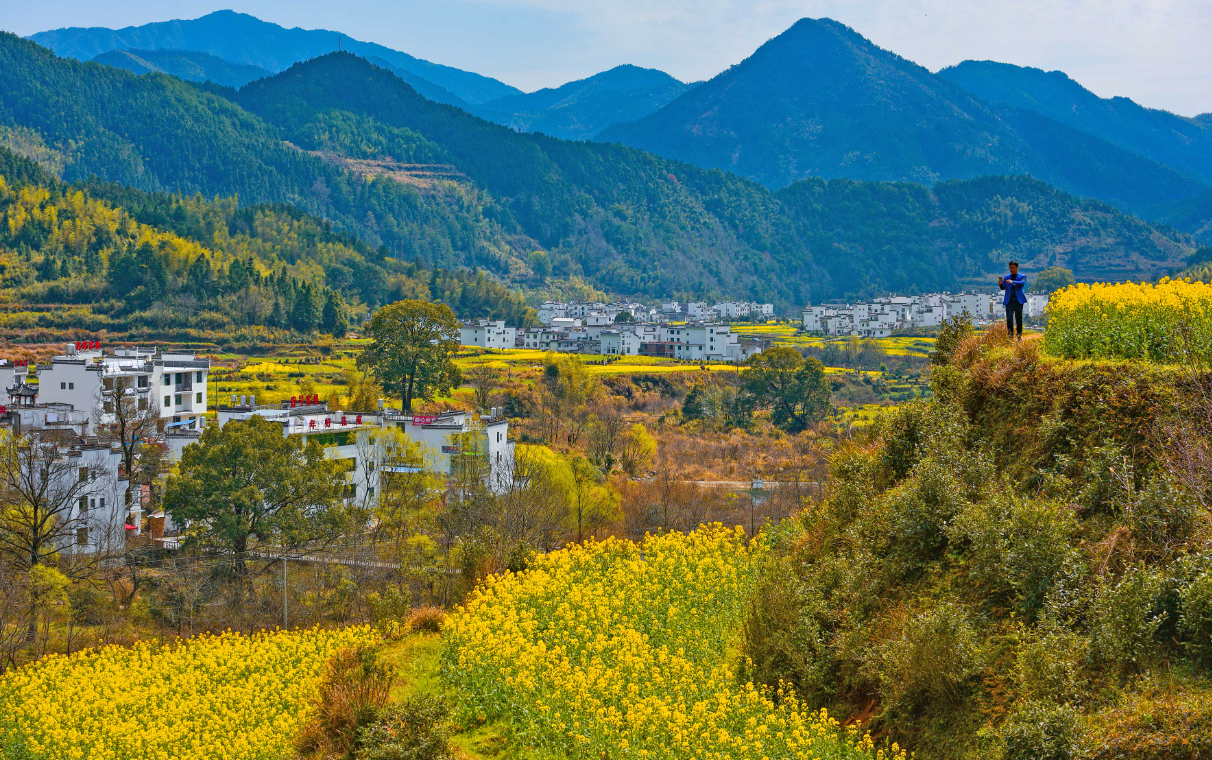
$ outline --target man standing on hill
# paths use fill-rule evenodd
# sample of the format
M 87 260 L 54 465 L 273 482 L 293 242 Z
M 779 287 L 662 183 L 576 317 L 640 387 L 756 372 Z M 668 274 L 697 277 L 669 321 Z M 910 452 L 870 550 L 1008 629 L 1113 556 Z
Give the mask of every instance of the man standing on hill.
M 1006 312 L 1006 320 L 1008 333 L 1012 338 L 1016 337 L 1021 341 L 1023 321 L 1023 307 L 1027 300 L 1024 291 L 1026 280 L 1024 275 L 1019 274 L 1019 264 L 1015 261 L 1009 261 L 1010 275 L 998 278 L 999 289 L 1005 291 L 1003 302 Z

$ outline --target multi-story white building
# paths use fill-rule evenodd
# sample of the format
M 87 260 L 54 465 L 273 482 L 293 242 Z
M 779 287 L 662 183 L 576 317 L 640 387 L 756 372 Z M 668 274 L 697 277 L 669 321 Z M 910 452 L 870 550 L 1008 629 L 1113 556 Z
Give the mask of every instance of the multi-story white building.
M 49 365 L 41 365 L 37 368 L 38 386 L 38 402 L 44 404 L 66 404 L 79 411 L 90 410 L 92 423 L 104 423 L 108 415 L 106 396 L 118 390 L 137 393 L 139 409 L 156 408 L 166 426 L 200 429 L 204 428 L 208 397 L 209 359 L 200 359 L 191 353 L 171 353 L 142 348 L 119 348 L 106 355 L 96 342 L 68 344 L 65 354 L 53 357 Z
M 641 342 L 640 336 L 633 332 L 613 330 L 602 332 L 599 337 L 601 354 L 606 355 L 639 355 Z
M 1024 311 L 1028 317 L 1037 318 L 1044 316 L 1050 299 L 1050 294 L 1040 293 L 1028 293 Z
M 474 323 L 462 323 L 460 330 L 460 345 L 494 349 L 511 349 L 515 347 L 517 330 L 512 327 L 506 327 L 504 321 L 492 321 L 485 319 L 481 319 Z

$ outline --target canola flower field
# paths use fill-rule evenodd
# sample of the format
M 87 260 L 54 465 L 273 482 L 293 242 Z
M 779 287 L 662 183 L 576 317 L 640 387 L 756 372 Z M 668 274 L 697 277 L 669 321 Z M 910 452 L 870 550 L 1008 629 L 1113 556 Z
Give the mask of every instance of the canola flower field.
M 844 728 L 822 711 L 810 710 L 789 694 L 777 702 L 751 684 L 740 685 L 725 656 L 743 616 L 757 548 L 747 547 L 743 532 L 714 525 L 690 533 L 649 536 L 641 544 L 615 539 L 570 547 L 538 558 L 528 572 L 491 577 L 449 618 L 444 640 L 443 673 L 463 721 L 501 720 L 510 725 L 519 744 L 569 758 L 711 758 L 715 760 L 762 760 L 767 757 L 832 759 L 905 757 L 899 749 L 877 750 L 869 738 Z
M 0 677 L 0 759 L 16 760 L 277 760 L 283 756 L 305 712 L 304 705 L 327 658 L 338 649 L 372 643 L 376 638 L 367 627 L 338 630 L 274 631 L 251 636 L 233 633 L 199 637 L 166 647 L 145 641 L 130 647 L 108 647 L 65 656 L 51 656 Z
M 1070 359 L 1133 359 L 1164 363 L 1212 363 L 1212 284 L 1182 280 L 1163 279 L 1159 283 L 1079 284 L 1053 294 L 1048 306 L 1048 326 L 1044 336 L 1044 349 L 1052 355 Z

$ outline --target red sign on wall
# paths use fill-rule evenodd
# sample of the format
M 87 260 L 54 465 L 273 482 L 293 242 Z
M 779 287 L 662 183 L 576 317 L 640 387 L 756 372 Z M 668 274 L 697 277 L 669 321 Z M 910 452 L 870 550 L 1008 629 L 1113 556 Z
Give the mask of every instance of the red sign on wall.
M 437 415 L 414 415 L 412 419 L 413 424 L 419 426 L 433 424 L 438 419 Z

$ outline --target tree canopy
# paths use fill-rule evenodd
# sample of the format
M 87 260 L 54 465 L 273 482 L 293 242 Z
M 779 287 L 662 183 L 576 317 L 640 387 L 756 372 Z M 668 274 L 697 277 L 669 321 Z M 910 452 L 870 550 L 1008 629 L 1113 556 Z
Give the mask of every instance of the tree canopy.
M 801 433 L 826 416 L 830 408 L 831 387 L 826 377 L 823 364 L 817 358 L 806 358 L 793 348 L 783 346 L 769 349 L 749 359 L 749 369 L 743 374 L 744 389 L 752 395 L 759 407 L 769 408 L 772 423 L 790 433 Z
M 461 383 L 461 373 L 450 357 L 459 347 L 460 324 L 449 306 L 417 300 L 402 300 L 379 309 L 367 325 L 366 330 L 373 343 L 359 356 L 359 362 L 368 367 L 386 392 L 401 397 L 404 411 L 410 411 L 414 398 L 431 399 L 437 394 L 444 394 Z

